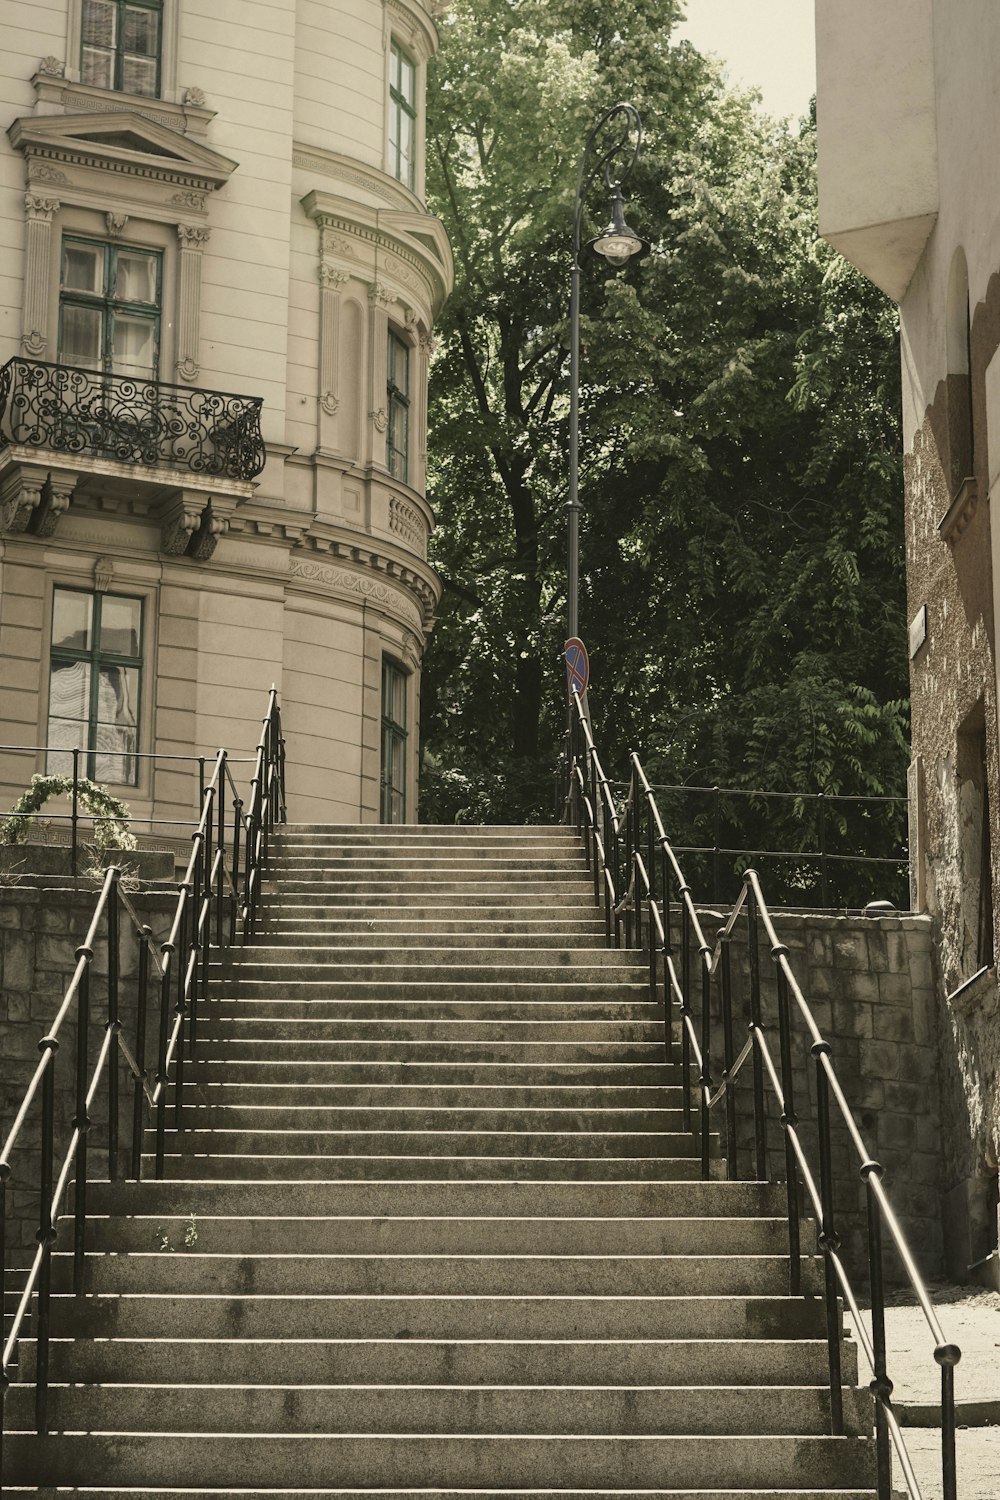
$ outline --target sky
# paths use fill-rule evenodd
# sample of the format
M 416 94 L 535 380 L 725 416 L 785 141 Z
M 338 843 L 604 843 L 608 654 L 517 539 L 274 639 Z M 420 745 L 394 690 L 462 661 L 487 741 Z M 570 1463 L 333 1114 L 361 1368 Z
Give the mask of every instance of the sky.
M 715 53 L 724 61 L 732 83 L 760 87 L 767 111 L 779 117 L 804 114 L 815 88 L 814 0 L 684 0 L 688 19 L 673 32 L 674 38 L 686 36 L 699 51 Z

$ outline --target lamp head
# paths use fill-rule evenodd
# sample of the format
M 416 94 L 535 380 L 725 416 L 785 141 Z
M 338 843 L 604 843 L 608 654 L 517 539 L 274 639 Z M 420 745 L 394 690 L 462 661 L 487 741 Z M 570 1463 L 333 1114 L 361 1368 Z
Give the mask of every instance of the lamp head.
M 641 259 L 650 252 L 650 244 L 627 225 L 624 216 L 624 204 L 620 184 L 616 183 L 613 188 L 611 221 L 601 234 L 589 243 L 588 249 L 601 256 L 611 265 L 616 268 L 623 266 L 633 259 Z

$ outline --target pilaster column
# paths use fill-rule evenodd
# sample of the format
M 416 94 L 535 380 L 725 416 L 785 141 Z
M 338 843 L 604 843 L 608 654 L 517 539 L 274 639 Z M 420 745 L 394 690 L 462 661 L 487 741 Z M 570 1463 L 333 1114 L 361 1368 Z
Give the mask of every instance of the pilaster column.
M 58 199 L 29 192 L 25 195 L 26 235 L 26 251 L 21 345 L 24 353 L 30 357 L 44 358 L 48 344 L 50 322 L 49 315 L 53 218 L 61 206 Z
M 319 447 L 328 452 L 340 451 L 338 413 L 340 404 L 341 338 L 341 288 L 349 278 L 349 272 L 323 264 L 319 268 L 320 286 L 319 367 Z
M 387 392 L 388 371 L 387 366 L 388 318 L 387 308 L 391 298 L 390 291 L 377 282 L 368 287 L 369 317 L 369 415 L 366 437 L 366 461 L 383 469 L 386 467 L 386 434 L 388 425 Z
M 180 250 L 178 305 L 178 333 L 176 371 L 179 379 L 189 383 L 196 381 L 200 374 L 200 315 L 203 250 L 210 237 L 210 230 L 206 225 L 177 225 Z
M 437 346 L 437 340 L 429 332 L 421 331 L 418 338 L 417 379 L 414 394 L 414 412 L 413 416 L 415 445 L 414 472 L 412 478 L 412 486 L 423 494 L 426 486 L 429 367 L 431 357 Z

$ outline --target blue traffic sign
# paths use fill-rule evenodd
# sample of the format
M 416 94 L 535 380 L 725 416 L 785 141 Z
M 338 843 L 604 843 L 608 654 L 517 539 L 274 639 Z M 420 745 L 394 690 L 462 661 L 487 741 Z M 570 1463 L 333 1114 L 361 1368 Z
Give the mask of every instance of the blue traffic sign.
M 576 696 L 583 696 L 587 689 L 589 681 L 589 657 L 583 642 L 577 637 L 572 637 L 565 642 L 564 655 L 566 662 L 568 695 L 571 701 Z

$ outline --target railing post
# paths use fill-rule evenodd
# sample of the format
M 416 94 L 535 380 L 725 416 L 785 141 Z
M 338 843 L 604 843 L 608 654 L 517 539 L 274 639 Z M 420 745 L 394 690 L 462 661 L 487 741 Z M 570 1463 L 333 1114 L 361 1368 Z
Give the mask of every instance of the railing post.
M 78 835 L 79 813 L 79 772 L 80 750 L 78 746 L 72 750 L 72 781 L 71 806 L 71 875 L 75 878 L 78 873 Z
M 231 867 L 232 893 L 231 898 L 231 917 L 229 929 L 229 946 L 235 944 L 237 919 L 237 894 L 241 859 L 242 801 L 237 795 L 234 799 L 233 840 Z
M 225 889 L 225 805 L 224 792 L 227 760 L 227 753 L 223 750 L 220 763 L 217 804 L 218 822 L 216 840 L 216 848 L 220 855 L 216 894 L 216 921 L 215 934 L 216 946 L 221 950 L 223 942 L 224 895 Z
M 711 989 L 708 950 L 699 950 L 699 958 L 702 975 L 702 1029 L 701 1033 L 702 1063 L 700 1082 L 701 1108 L 700 1120 L 701 1136 L 701 1171 L 703 1180 L 708 1180 L 710 1172 L 710 1102 L 711 1078 L 711 1016 L 710 1009 Z
M 721 948 L 720 961 L 723 1017 L 724 1071 L 725 1093 L 727 1168 L 727 1179 L 735 1181 L 739 1178 L 738 1157 L 737 1124 L 735 1100 L 735 1078 L 732 1073 L 735 1056 L 733 1032 L 731 955 L 730 938 L 724 938 Z
M 145 1110 L 145 1089 L 148 1079 L 145 1061 L 148 1001 L 149 955 L 150 951 L 151 927 L 144 925 L 139 935 L 138 949 L 137 1021 L 135 1058 L 141 1077 L 134 1080 L 132 1135 L 132 1176 L 137 1183 L 140 1179 L 143 1125 Z
M 591 836 L 593 851 L 593 871 L 595 902 L 600 904 L 602 897 L 602 886 L 604 903 L 606 910 L 606 924 L 608 938 L 610 942 L 610 910 L 607 895 L 607 884 L 600 866 L 598 817 L 601 816 L 603 825 L 603 802 L 598 803 L 598 788 L 596 766 L 596 751 L 587 754 L 586 761 L 589 769 L 590 783 L 590 802 L 592 814 Z M 581 821 L 583 817 L 583 801 L 581 797 Z M 605 856 L 608 850 L 605 842 Z
M 120 944 L 119 897 L 120 870 L 113 871 L 107 906 L 108 990 L 108 1030 L 111 1038 L 108 1059 L 108 1181 L 117 1181 L 119 1176 L 119 1074 L 120 1052 L 119 1039 L 121 1026 L 119 1012 Z
M 816 1061 L 817 1107 L 817 1129 L 820 1159 L 820 1191 L 823 1214 L 818 1243 L 824 1254 L 825 1290 L 831 1410 L 831 1435 L 843 1436 L 843 1410 L 841 1364 L 841 1319 L 837 1278 L 833 1258 L 840 1246 L 834 1223 L 834 1197 L 828 1081 L 824 1061 L 830 1052 L 829 1042 L 822 1040 L 813 1044 L 811 1051 Z
M 688 1133 L 691 1129 L 690 1073 L 690 1041 L 687 1023 L 689 1012 L 690 980 L 690 951 L 691 941 L 689 913 L 685 898 L 686 886 L 678 893 L 681 904 L 681 1013 L 680 1018 L 681 1040 L 682 1092 L 683 1129 Z
M 753 889 L 749 888 L 747 898 L 749 975 L 750 979 L 750 1030 L 753 1041 L 752 1064 L 754 1104 L 755 1148 L 755 1168 L 757 1181 L 768 1181 L 766 1122 L 762 1056 L 760 1046 L 762 1023 L 758 929 L 756 898 Z
M 795 1109 L 790 1017 L 788 997 L 788 983 L 782 960 L 787 957 L 787 948 L 777 947 L 771 951 L 777 963 L 777 985 L 782 1087 L 782 1121 L 785 1150 L 786 1191 L 789 1245 L 789 1295 L 796 1296 L 801 1293 L 801 1268 L 797 1164 L 791 1136 L 798 1123 Z
M 179 969 L 183 964 L 183 947 L 179 945 L 176 951 L 169 939 L 162 947 L 163 967 L 161 976 L 156 1079 L 157 1087 L 156 1106 L 155 1177 L 162 1180 L 164 1169 L 165 1133 L 167 1089 L 167 1054 L 169 1039 L 170 991 L 172 975 L 171 959 L 176 957 Z
M 826 801 L 824 792 L 820 791 L 818 795 L 819 819 L 820 869 L 820 884 L 821 906 L 826 909 L 828 902 L 827 861 L 826 838 Z
M 935 1350 L 934 1356 L 941 1369 L 942 1451 L 942 1500 L 957 1500 L 957 1470 L 955 1445 L 956 1437 L 956 1418 L 954 1396 L 954 1370 L 961 1357 L 959 1348 L 953 1345 L 940 1345 Z
M 78 987 L 76 1081 L 74 1127 L 78 1132 L 75 1165 L 73 1291 L 78 1296 L 83 1294 L 86 1245 L 86 1193 L 87 1187 L 89 1118 L 87 1111 L 90 992 L 90 971 L 94 952 L 84 945 L 76 950 L 75 958 L 84 960 Z
M 6 1210 L 7 1184 L 12 1172 L 8 1162 L 0 1160 L 0 1297 L 4 1296 L 6 1289 Z M 10 1382 L 2 1357 L 2 1348 L 0 1348 L 0 1495 L 2 1495 L 3 1451 L 5 1420 L 5 1401 Z
M 670 966 L 668 961 L 673 955 L 672 928 L 670 906 L 670 881 L 669 870 L 665 851 L 661 848 L 661 875 L 662 913 L 664 932 L 663 961 L 664 1024 L 667 1062 L 672 1062 L 674 1057 L 673 1022 L 673 997 L 670 979 Z
M 720 788 L 716 785 L 713 789 L 713 840 L 714 844 L 713 853 L 713 900 L 718 903 L 721 899 L 721 877 L 720 854 L 721 830 L 720 795 Z
M 892 1460 L 886 1408 L 891 1400 L 893 1385 L 887 1374 L 883 1265 L 880 1210 L 872 1184 L 872 1177 L 882 1178 L 883 1169 L 878 1162 L 870 1160 L 863 1163 L 859 1173 L 865 1185 L 866 1197 L 872 1340 L 874 1372 L 870 1387 L 874 1401 L 875 1416 L 877 1490 L 878 1500 L 892 1500 Z
M 619 901 L 624 905 L 625 948 L 632 948 L 632 904 L 628 897 L 629 885 L 635 873 L 634 858 L 634 806 L 630 794 L 627 799 L 625 815 L 625 867 L 620 890 L 616 889 Z
M 55 1239 L 55 1228 L 52 1217 L 54 1166 L 54 1068 L 58 1042 L 53 1037 L 43 1037 L 38 1050 L 51 1052 L 51 1059 L 42 1081 L 42 1114 L 38 1243 L 44 1250 L 40 1267 L 37 1298 L 36 1381 L 35 1404 L 36 1428 L 39 1435 L 47 1433 L 47 1409 L 51 1276 L 51 1246 Z

